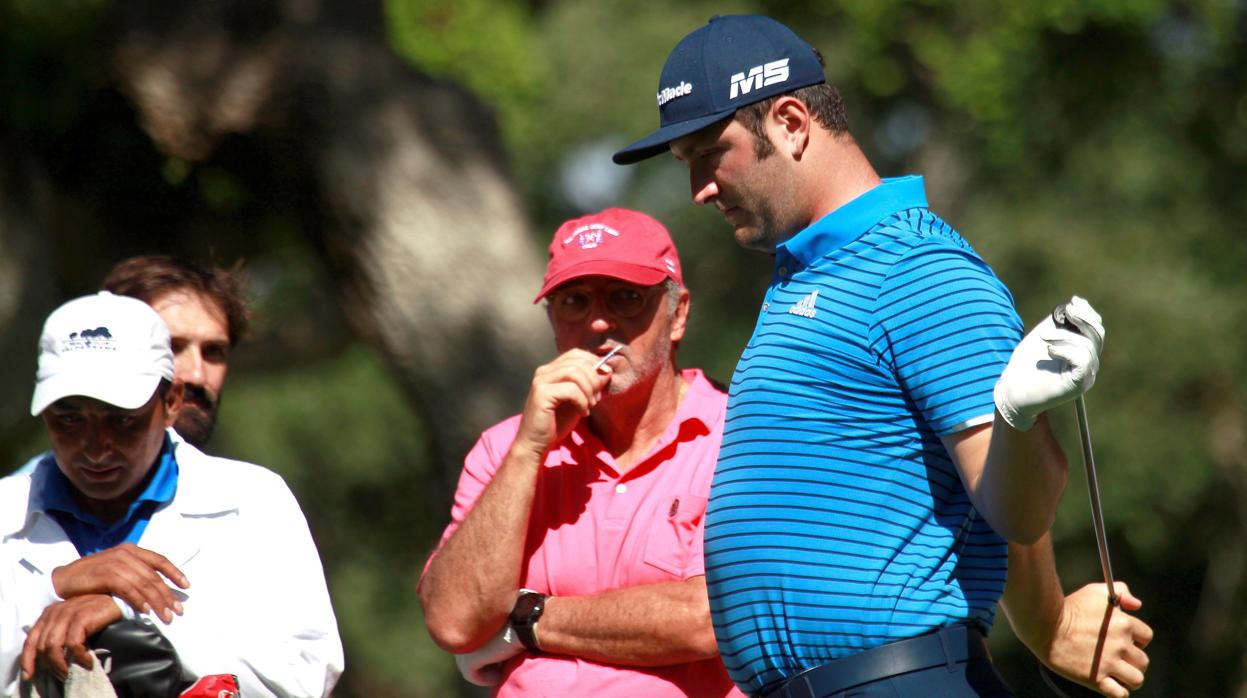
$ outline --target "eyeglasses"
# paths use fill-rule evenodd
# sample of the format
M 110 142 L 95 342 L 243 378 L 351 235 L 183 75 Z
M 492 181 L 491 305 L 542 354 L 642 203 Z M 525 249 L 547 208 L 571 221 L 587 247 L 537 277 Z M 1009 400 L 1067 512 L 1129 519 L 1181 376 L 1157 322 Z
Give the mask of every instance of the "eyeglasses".
M 611 314 L 621 319 L 629 319 L 638 316 L 645 310 L 654 291 L 664 287 L 660 284 L 655 286 L 645 287 L 626 285 L 606 289 L 602 292 L 594 293 L 583 287 L 575 287 L 555 291 L 548 296 L 549 309 L 556 320 L 566 322 L 582 322 L 588 315 L 597 297 L 603 297 L 606 308 Z

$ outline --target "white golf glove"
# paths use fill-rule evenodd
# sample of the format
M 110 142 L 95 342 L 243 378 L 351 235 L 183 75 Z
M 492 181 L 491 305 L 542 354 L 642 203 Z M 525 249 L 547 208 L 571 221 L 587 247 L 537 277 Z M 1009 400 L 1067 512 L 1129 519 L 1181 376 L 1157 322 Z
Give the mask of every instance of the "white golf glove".
M 491 686 L 499 684 L 502 677 L 502 666 L 505 661 L 525 651 L 524 647 L 508 624 L 497 636 L 475 651 L 455 656 L 457 667 L 466 680 L 478 686 Z
M 1058 327 L 1050 314 L 1024 337 L 1015 349 L 994 390 L 994 401 L 999 412 L 1011 426 L 1020 431 L 1025 431 L 1032 427 L 1040 413 L 1078 397 L 1091 388 L 1095 381 L 1105 332 L 1100 315 L 1084 299 L 1074 296 L 1065 307 L 1066 317 L 1080 332 Z

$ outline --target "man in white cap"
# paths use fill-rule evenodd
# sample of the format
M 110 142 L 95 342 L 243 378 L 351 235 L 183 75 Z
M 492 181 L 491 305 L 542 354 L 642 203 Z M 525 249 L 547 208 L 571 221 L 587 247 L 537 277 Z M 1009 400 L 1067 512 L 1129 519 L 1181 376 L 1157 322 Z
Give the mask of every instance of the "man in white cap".
M 103 292 L 68 302 L 48 316 L 40 342 L 39 365 L 31 412 L 43 419 L 53 449 L 30 474 L 0 480 L 0 694 L 16 694 L 18 682 L 45 670 L 64 677 L 70 661 L 92 665 L 87 638 L 122 619 L 160 618 L 159 629 L 177 651 L 184 685 L 212 676 L 232 675 L 243 696 L 327 696 L 343 667 L 342 649 L 318 554 L 297 501 L 278 475 L 255 465 L 208 456 L 177 438 L 172 430 L 182 398 L 182 385 L 175 384 L 169 330 L 158 314 L 143 301 Z

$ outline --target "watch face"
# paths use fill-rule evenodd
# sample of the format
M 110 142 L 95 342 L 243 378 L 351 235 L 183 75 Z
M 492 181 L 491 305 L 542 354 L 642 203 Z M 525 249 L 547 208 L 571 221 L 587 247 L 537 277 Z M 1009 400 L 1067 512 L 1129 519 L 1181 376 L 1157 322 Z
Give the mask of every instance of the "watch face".
M 509 617 L 512 623 L 521 624 L 531 623 L 539 617 L 542 610 L 545 598 L 542 594 L 535 592 L 527 592 L 520 595 Z

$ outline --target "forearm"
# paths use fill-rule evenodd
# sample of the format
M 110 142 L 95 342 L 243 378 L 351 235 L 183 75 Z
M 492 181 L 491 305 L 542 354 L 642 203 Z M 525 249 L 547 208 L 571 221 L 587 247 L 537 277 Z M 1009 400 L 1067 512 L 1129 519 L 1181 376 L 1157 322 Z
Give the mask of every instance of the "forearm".
M 695 661 L 717 656 L 704 577 L 699 576 L 683 582 L 660 583 L 615 590 L 594 595 L 550 598 L 538 627 L 538 639 L 543 652 L 575 656 L 603 663 L 631 666 L 658 666 Z
M 419 593 L 430 632 L 436 642 L 446 650 L 457 653 L 471 651 L 489 639 L 503 624 L 514 603 L 519 583 L 529 521 L 537 479 L 541 465 L 541 455 L 513 447 L 504 458 L 495 475 L 460 525 L 431 562 L 419 585 Z
M 1034 543 L 1025 545 L 1014 543 L 1009 544 L 1008 580 L 1000 604 L 1016 636 L 1035 654 L 1041 658 L 1045 657 L 1060 619 L 1064 595 L 1056 569 L 1052 542 L 1048 533 Z

